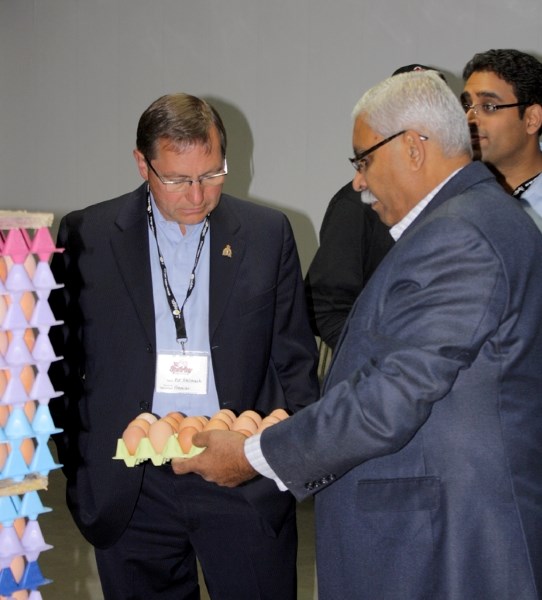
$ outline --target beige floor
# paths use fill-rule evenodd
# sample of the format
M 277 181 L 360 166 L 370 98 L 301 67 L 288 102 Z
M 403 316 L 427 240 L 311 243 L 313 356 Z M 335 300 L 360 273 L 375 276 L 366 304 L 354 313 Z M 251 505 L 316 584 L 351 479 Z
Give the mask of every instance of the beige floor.
M 49 490 L 40 493 L 40 498 L 44 506 L 52 508 L 52 512 L 42 514 L 38 519 L 45 541 L 55 547 L 39 556 L 39 566 L 45 578 L 52 579 L 52 583 L 40 589 L 43 600 L 103 600 L 100 588 L 92 549 L 77 530 L 64 504 L 64 479 L 60 471 L 54 470 L 49 473 Z M 300 542 L 298 557 L 298 600 L 312 600 L 316 599 L 315 586 L 313 513 L 312 502 L 306 502 L 298 506 L 298 522 Z M 201 600 L 210 600 L 205 590 Z

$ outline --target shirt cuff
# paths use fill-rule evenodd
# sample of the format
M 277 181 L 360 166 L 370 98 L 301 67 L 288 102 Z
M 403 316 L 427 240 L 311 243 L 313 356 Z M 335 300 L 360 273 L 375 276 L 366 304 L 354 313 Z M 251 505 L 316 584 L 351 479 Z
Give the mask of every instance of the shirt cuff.
M 244 449 L 245 455 L 252 467 L 262 475 L 268 478 L 273 479 L 278 487 L 280 491 L 286 491 L 288 488 L 276 474 L 266 460 L 261 449 L 260 439 L 261 437 L 261 433 L 247 438 L 244 444 Z

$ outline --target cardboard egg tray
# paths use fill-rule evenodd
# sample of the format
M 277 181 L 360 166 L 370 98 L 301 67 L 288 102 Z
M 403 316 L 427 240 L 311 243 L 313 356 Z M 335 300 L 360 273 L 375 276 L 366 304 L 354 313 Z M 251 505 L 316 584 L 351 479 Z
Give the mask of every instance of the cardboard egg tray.
M 150 459 L 155 466 L 160 466 L 168 462 L 173 458 L 189 458 L 202 452 L 204 448 L 198 447 L 193 445 L 188 453 L 184 453 L 180 447 L 177 440 L 177 433 L 169 437 L 165 446 L 161 453 L 157 453 L 154 449 L 148 437 L 143 438 L 138 445 L 134 454 L 129 453 L 123 440 L 118 438 L 117 443 L 116 453 L 113 458 L 119 460 L 123 460 L 127 467 L 133 467 Z

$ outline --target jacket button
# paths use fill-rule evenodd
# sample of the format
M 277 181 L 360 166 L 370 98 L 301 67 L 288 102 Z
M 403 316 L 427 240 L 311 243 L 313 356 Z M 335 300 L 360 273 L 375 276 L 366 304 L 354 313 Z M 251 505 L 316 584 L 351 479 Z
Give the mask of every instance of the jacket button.
M 149 410 L 150 408 L 150 402 L 146 401 L 141 401 L 139 404 L 140 409 L 145 412 Z

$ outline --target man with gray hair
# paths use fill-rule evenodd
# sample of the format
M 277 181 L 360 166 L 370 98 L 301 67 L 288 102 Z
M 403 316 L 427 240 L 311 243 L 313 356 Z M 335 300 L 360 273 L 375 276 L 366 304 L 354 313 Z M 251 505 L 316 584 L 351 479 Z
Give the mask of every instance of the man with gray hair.
M 260 472 L 301 499 L 315 495 L 317 538 L 317 566 L 320 600 L 423 600 L 536 599 L 542 597 L 542 372 L 539 365 L 542 354 L 542 238 L 532 221 L 503 189 L 482 162 L 472 162 L 469 130 L 461 106 L 447 85 L 433 72 L 401 74 L 386 80 L 367 92 L 354 109 L 354 186 L 373 193 L 373 207 L 397 240 L 355 303 L 337 346 L 321 400 L 247 441 L 232 432 L 201 434 L 193 441 L 208 448 L 199 456 L 174 466 L 176 473 L 194 471 L 223 485 L 234 486 Z

